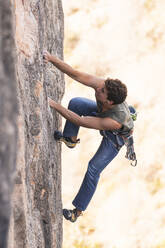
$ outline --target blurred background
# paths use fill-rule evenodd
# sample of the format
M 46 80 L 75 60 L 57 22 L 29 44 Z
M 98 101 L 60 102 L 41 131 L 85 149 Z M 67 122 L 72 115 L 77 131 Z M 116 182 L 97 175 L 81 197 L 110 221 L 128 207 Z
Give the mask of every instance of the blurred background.
M 93 199 L 83 216 L 79 218 L 77 222 L 73 224 L 64 220 L 64 233 L 63 248 L 165 248 L 165 168 L 164 164 L 165 150 L 165 136 L 164 125 L 165 117 L 164 113 L 165 105 L 164 95 L 165 89 L 164 79 L 165 75 L 165 0 L 81 0 L 77 1 L 71 0 L 63 0 L 63 5 L 65 20 L 64 60 L 77 69 L 105 78 L 108 77 L 117 78 L 123 81 L 128 87 L 128 94 L 127 103 L 136 106 L 138 113 L 138 118 L 135 124 L 134 134 L 138 165 L 134 169 L 125 157 L 125 147 L 121 150 L 118 156 L 103 172 Z M 101 141 L 101 137 L 98 131 L 81 128 L 79 135 L 81 142 L 75 149 L 67 149 L 63 144 L 62 149 L 62 189 L 63 207 L 72 208 L 72 201 L 80 186 L 87 168 L 88 162 L 95 153 Z M 65 93 L 62 103 L 66 108 L 71 98 L 78 96 L 94 99 L 94 91 L 72 80 L 65 76 L 66 86 Z

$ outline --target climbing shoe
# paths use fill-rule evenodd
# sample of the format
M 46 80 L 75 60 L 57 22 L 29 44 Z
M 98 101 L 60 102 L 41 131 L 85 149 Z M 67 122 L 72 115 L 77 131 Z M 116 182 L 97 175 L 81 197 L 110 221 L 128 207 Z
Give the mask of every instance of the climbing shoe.
M 69 137 L 64 137 L 62 133 L 61 132 L 56 130 L 54 133 L 54 139 L 58 141 L 64 142 L 66 146 L 70 148 L 74 148 L 78 142 L 79 143 L 80 143 L 80 139 L 77 139 L 76 142 L 72 141 L 73 140 Z
M 72 222 L 75 222 L 76 221 L 78 217 L 82 215 L 82 213 L 80 214 L 78 214 L 78 212 L 76 208 L 72 210 L 64 209 L 63 210 L 63 215 L 67 221 L 68 220 Z

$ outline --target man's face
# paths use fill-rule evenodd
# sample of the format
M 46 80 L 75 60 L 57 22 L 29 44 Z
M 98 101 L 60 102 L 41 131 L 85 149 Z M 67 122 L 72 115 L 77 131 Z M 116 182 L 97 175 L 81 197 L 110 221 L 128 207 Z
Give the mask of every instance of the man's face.
M 108 107 L 109 106 L 113 104 L 113 101 L 110 101 L 106 98 L 108 98 L 108 94 L 107 90 L 105 86 L 105 84 L 101 87 L 99 87 L 96 89 L 95 96 L 97 100 L 98 101 L 99 101 L 103 104 Z
M 105 87 L 105 83 L 102 87 L 98 87 L 96 90 L 95 95 L 97 100 L 103 103 L 105 101 L 106 101 L 108 96 L 107 91 Z

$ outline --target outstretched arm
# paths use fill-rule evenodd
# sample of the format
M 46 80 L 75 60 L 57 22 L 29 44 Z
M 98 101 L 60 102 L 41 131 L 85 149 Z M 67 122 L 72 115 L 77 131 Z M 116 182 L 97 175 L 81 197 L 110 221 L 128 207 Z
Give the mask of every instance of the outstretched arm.
M 102 130 L 116 130 L 121 128 L 122 126 L 121 124 L 110 118 L 89 117 L 89 116 L 82 117 L 71 111 L 65 108 L 60 104 L 56 103 L 56 102 L 49 98 L 49 105 L 62 115 L 64 118 L 77 125 L 80 126 L 93 129 Z
M 95 89 L 99 87 L 103 84 L 105 80 L 101 78 L 91 75 L 87 73 L 81 72 L 72 68 L 71 66 L 67 64 L 63 61 L 56 57 L 52 55 L 46 51 L 45 53 L 44 51 L 44 61 L 46 62 L 50 62 L 55 66 L 61 71 L 66 74 L 70 77 L 79 82 L 87 86 L 91 87 Z

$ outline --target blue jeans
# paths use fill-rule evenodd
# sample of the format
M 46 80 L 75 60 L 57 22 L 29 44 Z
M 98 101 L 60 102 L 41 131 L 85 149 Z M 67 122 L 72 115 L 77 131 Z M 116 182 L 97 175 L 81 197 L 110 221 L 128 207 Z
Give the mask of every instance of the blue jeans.
M 124 143 L 121 137 L 116 137 L 111 131 L 105 131 L 100 133 L 103 137 L 102 141 L 96 153 L 93 158 L 89 161 L 88 168 L 78 193 L 72 203 L 78 209 L 84 211 L 87 207 L 96 189 L 99 179 L 100 175 L 103 170 L 115 157 Z M 76 113 L 80 116 L 96 116 L 97 106 L 96 102 L 85 98 L 77 97 L 71 100 L 68 107 L 70 110 Z M 63 135 L 66 137 L 78 136 L 79 126 L 76 125 L 67 120 L 64 128 Z

